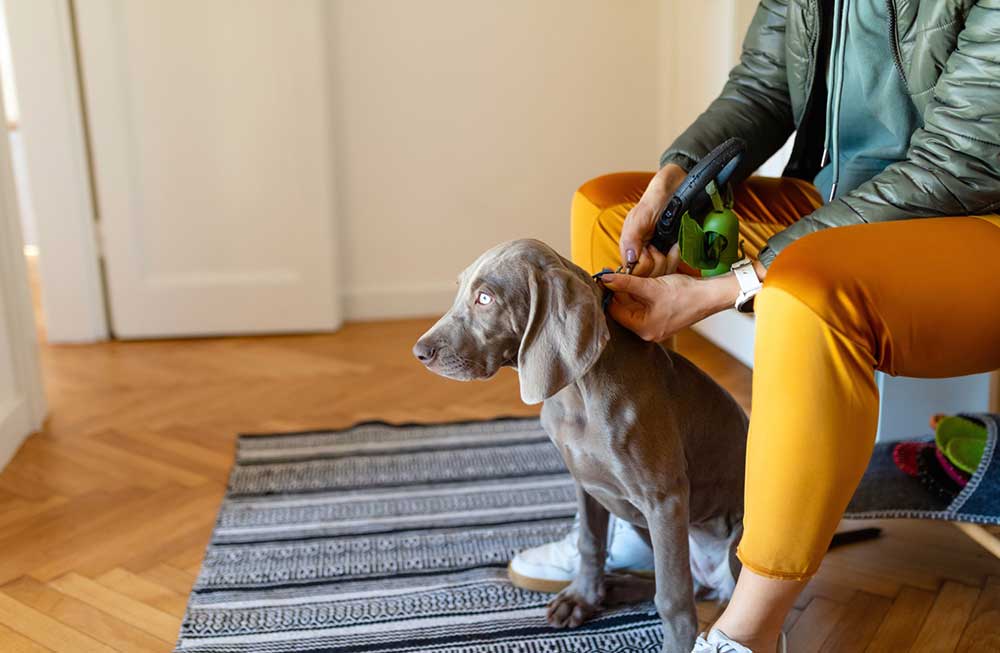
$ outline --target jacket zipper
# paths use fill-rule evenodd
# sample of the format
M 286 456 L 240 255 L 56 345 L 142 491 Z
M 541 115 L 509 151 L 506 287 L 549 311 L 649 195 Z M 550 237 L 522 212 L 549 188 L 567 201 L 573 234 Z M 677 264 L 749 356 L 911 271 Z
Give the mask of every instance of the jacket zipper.
M 895 67 L 905 87 L 907 87 L 907 81 L 902 62 L 898 39 L 898 31 L 896 9 L 894 0 L 886 0 L 887 9 L 889 24 L 889 31 L 890 47 L 892 54 Z
M 818 60 L 818 45 L 820 41 L 823 27 L 823 13 L 821 0 L 812 0 L 811 4 L 817 17 L 816 24 L 810 43 L 810 50 L 811 54 L 810 61 L 811 68 L 810 75 L 809 94 L 806 100 L 806 108 L 803 115 L 808 112 L 815 93 L 816 76 L 817 72 L 821 72 L 825 77 L 826 71 L 818 71 L 817 58 Z M 820 170 L 827 164 L 828 148 L 826 130 L 826 124 L 824 121 L 824 140 L 820 163 Z
M 828 136 L 826 151 L 826 157 L 830 157 L 833 170 L 832 182 L 827 202 L 832 202 L 836 196 L 840 176 L 839 139 L 840 104 L 842 99 L 844 54 L 846 35 L 846 28 L 851 0 L 842 0 L 842 4 L 835 2 L 833 21 L 833 33 L 831 39 L 831 50 L 829 68 L 827 127 Z

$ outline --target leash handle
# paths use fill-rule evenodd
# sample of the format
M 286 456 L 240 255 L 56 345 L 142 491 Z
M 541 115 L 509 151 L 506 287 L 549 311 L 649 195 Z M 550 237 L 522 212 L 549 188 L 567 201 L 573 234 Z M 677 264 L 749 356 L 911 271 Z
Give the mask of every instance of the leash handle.
M 711 200 L 705 192 L 708 185 L 714 181 L 720 190 L 725 186 L 738 168 L 746 149 L 746 141 L 737 137 L 732 137 L 723 142 L 704 157 L 692 168 L 669 201 L 657 222 L 651 244 L 665 254 L 678 242 L 682 216 L 689 211 L 692 216 L 704 213 L 705 208 L 710 206 Z

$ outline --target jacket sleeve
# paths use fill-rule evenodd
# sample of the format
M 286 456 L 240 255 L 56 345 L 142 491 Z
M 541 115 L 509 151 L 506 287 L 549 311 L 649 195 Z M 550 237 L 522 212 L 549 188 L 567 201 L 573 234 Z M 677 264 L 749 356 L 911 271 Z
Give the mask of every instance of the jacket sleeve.
M 675 141 L 660 157 L 660 166 L 675 162 L 687 171 L 702 157 L 726 139 L 737 135 L 747 142 L 747 153 L 737 174 L 737 181 L 752 172 L 782 146 L 794 129 L 785 62 L 785 27 L 788 0 L 762 0 L 756 11 L 742 45 L 740 61 L 732 70 L 721 93 L 710 105 Z
M 956 48 L 948 58 L 923 114 L 923 126 L 912 135 L 905 160 L 893 164 L 865 183 L 772 237 L 759 257 L 767 266 L 783 248 L 804 235 L 830 227 L 871 222 L 922 217 L 977 214 L 995 212 L 1000 205 L 1000 49 L 1000 0 L 979 0 L 968 13 L 964 27 L 958 36 Z

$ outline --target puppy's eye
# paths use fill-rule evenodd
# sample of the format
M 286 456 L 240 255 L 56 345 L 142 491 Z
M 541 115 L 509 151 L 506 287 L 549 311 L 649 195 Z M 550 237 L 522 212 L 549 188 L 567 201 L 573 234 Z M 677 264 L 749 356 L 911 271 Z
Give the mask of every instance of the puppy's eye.
M 493 303 L 493 297 L 485 292 L 480 292 L 477 297 L 476 304 L 481 305 L 487 305 Z

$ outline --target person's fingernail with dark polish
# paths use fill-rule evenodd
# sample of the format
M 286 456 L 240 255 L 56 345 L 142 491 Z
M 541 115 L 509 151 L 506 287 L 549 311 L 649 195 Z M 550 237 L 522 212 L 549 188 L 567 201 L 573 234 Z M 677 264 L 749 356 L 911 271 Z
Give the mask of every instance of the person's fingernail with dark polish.
M 637 262 L 637 258 L 636 253 L 634 249 L 628 249 L 626 252 L 626 262 L 629 264 L 633 264 Z

